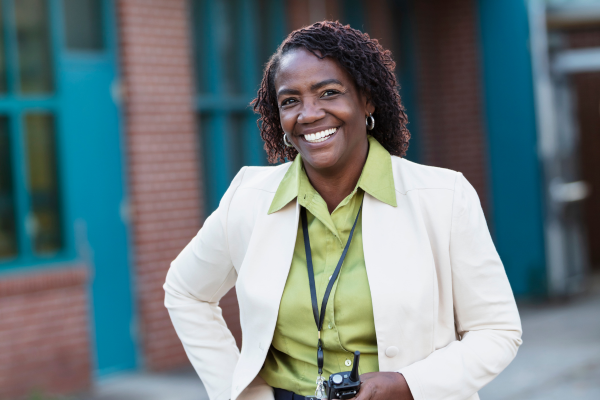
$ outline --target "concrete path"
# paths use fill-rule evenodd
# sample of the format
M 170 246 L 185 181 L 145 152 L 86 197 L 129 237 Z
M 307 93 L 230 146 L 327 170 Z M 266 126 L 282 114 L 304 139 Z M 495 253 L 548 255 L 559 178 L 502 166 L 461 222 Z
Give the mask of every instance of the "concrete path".
M 600 295 L 597 294 L 559 305 L 529 306 L 520 306 L 523 329 L 523 343 L 513 363 L 493 381 L 480 391 L 481 400 L 600 400 Z
M 199 378 L 193 370 L 175 373 L 155 374 L 147 373 L 125 374 L 110 378 L 107 378 L 99 382 L 91 395 L 83 400 L 208 400 L 208 396 Z
M 480 391 L 481 400 L 600 400 L 600 293 L 563 304 L 548 304 L 541 306 L 520 306 L 524 333 L 523 337 L 524 341 L 515 360 L 501 375 Z M 158 374 L 140 373 L 109 378 L 100 382 L 91 396 L 82 400 L 209 400 L 206 392 L 193 370 L 176 373 Z

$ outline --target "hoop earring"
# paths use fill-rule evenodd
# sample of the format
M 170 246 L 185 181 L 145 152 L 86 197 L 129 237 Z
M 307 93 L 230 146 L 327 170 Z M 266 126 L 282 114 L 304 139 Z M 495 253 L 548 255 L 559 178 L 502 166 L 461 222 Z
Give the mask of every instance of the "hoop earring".
M 293 147 L 293 145 L 288 141 L 287 136 L 284 132 L 283 138 L 284 144 L 288 147 Z
M 373 130 L 375 126 L 375 120 L 371 113 L 370 112 L 368 117 L 366 117 L 366 126 L 368 130 Z

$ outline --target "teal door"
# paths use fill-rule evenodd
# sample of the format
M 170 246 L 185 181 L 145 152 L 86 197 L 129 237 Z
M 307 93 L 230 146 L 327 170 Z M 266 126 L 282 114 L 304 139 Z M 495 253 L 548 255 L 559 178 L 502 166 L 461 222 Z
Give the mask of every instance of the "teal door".
M 132 285 L 128 245 L 128 212 L 125 187 L 124 158 L 124 138 L 121 132 L 119 113 L 119 93 L 117 49 L 114 2 L 106 0 L 63 0 L 61 14 L 63 30 L 60 63 L 61 98 L 63 122 L 65 169 L 69 176 L 68 197 L 72 200 L 75 242 L 79 255 L 91 265 L 91 309 L 93 313 L 93 328 L 96 351 L 97 374 L 100 376 L 119 371 L 131 369 L 136 366 L 135 335 L 133 312 Z
M 128 241 L 127 206 L 124 175 L 123 142 L 120 131 L 114 8 L 112 0 L 0 0 L 0 273 L 9 269 L 46 268 L 84 263 L 90 267 L 90 327 L 95 367 L 98 375 L 134 368 L 136 364 Z

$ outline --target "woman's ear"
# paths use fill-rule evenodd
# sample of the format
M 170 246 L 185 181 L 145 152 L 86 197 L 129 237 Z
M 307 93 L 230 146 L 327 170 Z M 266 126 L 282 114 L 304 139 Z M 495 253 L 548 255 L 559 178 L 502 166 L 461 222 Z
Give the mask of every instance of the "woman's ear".
M 375 112 L 375 107 L 371 101 L 371 99 L 369 98 L 367 98 L 365 110 L 366 112 L 366 116 L 367 116 Z
M 360 101 L 364 104 L 365 110 L 365 118 L 374 112 L 375 112 L 375 107 L 372 102 L 371 99 L 370 95 L 364 91 L 361 93 L 361 97 Z

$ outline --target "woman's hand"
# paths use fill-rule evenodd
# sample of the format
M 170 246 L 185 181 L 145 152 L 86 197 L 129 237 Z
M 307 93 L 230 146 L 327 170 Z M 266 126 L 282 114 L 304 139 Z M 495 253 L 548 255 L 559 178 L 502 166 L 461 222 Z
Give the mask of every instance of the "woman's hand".
M 362 382 L 361 388 L 358 394 L 354 399 L 357 400 L 387 400 L 391 399 L 402 400 L 414 400 L 409 387 L 403 375 L 396 372 L 374 372 L 361 375 L 360 378 Z

